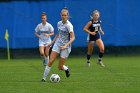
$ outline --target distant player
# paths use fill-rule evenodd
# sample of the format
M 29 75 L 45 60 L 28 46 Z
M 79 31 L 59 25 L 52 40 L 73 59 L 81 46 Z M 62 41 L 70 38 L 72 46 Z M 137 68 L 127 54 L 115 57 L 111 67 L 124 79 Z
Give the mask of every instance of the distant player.
M 50 47 L 49 44 L 51 43 L 51 39 L 50 36 L 54 35 L 54 29 L 51 24 L 47 22 L 47 16 L 45 12 L 44 11 L 41 15 L 42 23 L 38 24 L 36 28 L 35 29 L 35 34 L 37 38 L 38 36 L 39 40 L 39 47 L 40 55 L 43 59 L 44 57 L 43 64 L 46 66 L 49 59 L 49 51 Z
M 42 82 L 45 82 L 46 80 L 46 78 L 48 74 L 50 71 L 52 65 L 59 54 L 60 54 L 60 58 L 58 68 L 60 70 L 64 70 L 66 74 L 66 77 L 69 77 L 70 75 L 69 68 L 63 64 L 65 64 L 65 61 L 68 57 L 71 51 L 71 43 L 75 40 L 75 36 L 73 30 L 73 26 L 69 20 L 68 21 L 69 15 L 69 13 L 67 9 L 65 8 L 61 10 L 61 16 L 62 20 L 57 23 L 58 32 L 53 41 L 50 45 L 52 45 L 54 42 L 54 45 L 52 49 L 52 52 L 51 53 L 49 62 L 45 69 L 43 77 Z
M 94 13 L 92 14 L 93 18 L 92 20 L 88 22 L 84 28 L 84 31 L 88 33 L 88 37 L 87 38 L 88 42 L 88 46 L 87 59 L 87 63 L 89 67 L 90 65 L 90 59 L 92 54 L 93 48 L 93 44 L 96 43 L 100 50 L 98 57 L 98 64 L 104 67 L 105 66 L 102 61 L 102 58 L 104 54 L 104 44 L 101 38 L 100 32 L 103 36 L 104 35 L 104 31 L 103 33 L 101 26 L 101 21 L 98 20 L 100 16 L 100 14 L 98 10 L 96 10 L 92 12 Z

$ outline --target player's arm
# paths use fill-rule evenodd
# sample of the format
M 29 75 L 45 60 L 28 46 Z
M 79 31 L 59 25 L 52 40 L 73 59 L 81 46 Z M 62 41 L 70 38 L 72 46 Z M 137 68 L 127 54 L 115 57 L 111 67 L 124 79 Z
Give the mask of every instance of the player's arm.
M 63 46 L 61 46 L 61 49 L 64 49 L 72 43 L 75 39 L 75 37 L 74 32 L 70 32 L 70 41 Z
M 58 35 L 57 33 L 54 39 L 53 38 L 52 44 L 55 42 L 58 37 Z
M 74 32 L 70 32 L 70 41 L 64 45 L 66 46 L 70 45 L 75 39 L 75 37 Z
M 56 34 L 55 38 L 53 40 L 49 45 L 50 46 L 55 42 L 58 37 L 58 34 Z
M 104 34 L 104 33 L 101 27 L 101 25 L 99 31 L 100 31 L 103 36 Z
M 34 33 L 36 37 L 39 37 L 37 38 L 41 39 L 40 35 L 35 31 L 35 33 Z
M 51 34 L 43 34 L 46 36 L 53 36 L 54 34 L 54 32 L 49 33 Z
M 89 34 L 94 35 L 97 33 L 93 32 L 89 31 L 89 27 L 93 24 L 92 23 L 90 20 L 85 26 L 83 30 Z
M 37 25 L 37 27 L 35 29 L 35 33 L 34 33 L 36 37 L 41 38 L 39 34 L 38 35 L 39 29 L 39 25 Z
M 34 33 L 36 37 L 41 38 L 39 34 L 36 32 Z
M 54 34 L 54 32 L 52 32 L 48 35 L 51 36 L 55 35 Z

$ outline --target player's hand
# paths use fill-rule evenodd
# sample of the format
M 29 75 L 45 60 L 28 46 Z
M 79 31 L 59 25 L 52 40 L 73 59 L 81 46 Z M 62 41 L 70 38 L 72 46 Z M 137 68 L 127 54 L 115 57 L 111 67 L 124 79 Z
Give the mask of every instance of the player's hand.
M 104 32 L 102 30 L 101 34 L 104 35 Z
M 50 47 L 51 47 L 53 43 L 51 43 L 47 45 L 49 46 Z
M 66 48 L 65 44 L 64 46 L 59 47 L 62 49 L 60 50 L 62 50 Z
M 97 33 L 93 32 L 90 32 L 91 35 L 95 35 Z

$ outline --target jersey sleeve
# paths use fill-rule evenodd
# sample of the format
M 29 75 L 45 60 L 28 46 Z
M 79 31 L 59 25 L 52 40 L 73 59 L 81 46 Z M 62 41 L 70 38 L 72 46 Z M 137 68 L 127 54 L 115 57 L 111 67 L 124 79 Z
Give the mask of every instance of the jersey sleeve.
M 73 26 L 74 25 L 71 24 L 67 25 L 67 28 L 70 34 L 70 32 L 75 32 L 73 30 Z
M 102 21 L 100 20 L 99 22 L 101 26 L 102 22 Z
M 57 30 L 59 31 L 58 27 L 59 27 L 60 22 L 58 22 L 57 25 Z
M 102 23 L 101 19 L 99 22 L 100 26 L 101 29 Z
M 39 32 L 39 25 L 37 25 L 35 29 L 35 32 Z
M 49 30 L 51 31 L 49 32 L 54 32 L 54 29 L 52 25 L 50 24 Z

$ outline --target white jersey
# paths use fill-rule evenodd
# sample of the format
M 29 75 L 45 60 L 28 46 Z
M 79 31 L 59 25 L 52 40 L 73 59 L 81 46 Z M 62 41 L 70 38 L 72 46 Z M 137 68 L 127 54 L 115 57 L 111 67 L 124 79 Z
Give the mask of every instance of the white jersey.
M 47 33 L 45 34 L 51 34 L 49 33 L 54 32 L 54 29 L 50 23 L 46 22 L 46 24 L 44 26 L 42 23 L 38 24 L 36 28 L 35 27 L 35 32 L 39 32 L 40 34 L 40 38 L 42 39 L 39 39 L 39 43 L 42 44 L 46 44 L 51 42 L 51 40 L 50 36 L 46 36 L 43 34 Z
M 62 21 L 59 21 L 57 25 L 58 31 L 58 37 L 56 41 L 56 43 L 61 43 L 59 44 L 64 45 L 69 42 L 70 38 L 70 32 L 73 32 L 73 26 L 70 21 L 66 20 L 68 21 L 64 24 L 63 25 Z
M 63 46 L 70 41 L 70 32 L 73 32 L 73 25 L 69 22 L 71 21 L 66 20 L 68 21 L 64 24 L 63 25 L 62 21 L 59 21 L 57 25 L 58 31 L 58 38 L 57 38 L 52 50 L 53 51 L 58 52 L 56 53 L 60 53 L 60 56 L 63 58 L 67 58 L 69 55 L 71 51 L 71 45 L 67 46 L 67 48 L 63 50 L 61 50 L 61 46 Z

